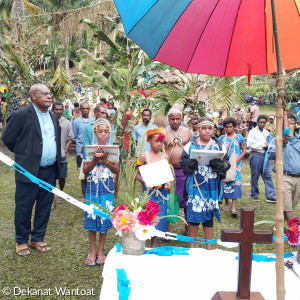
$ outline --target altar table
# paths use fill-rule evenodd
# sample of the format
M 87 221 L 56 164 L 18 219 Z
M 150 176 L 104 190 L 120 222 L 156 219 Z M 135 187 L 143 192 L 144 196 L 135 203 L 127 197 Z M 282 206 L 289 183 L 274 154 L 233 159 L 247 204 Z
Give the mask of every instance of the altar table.
M 153 254 L 138 256 L 123 255 L 121 252 L 117 252 L 115 247 L 108 254 L 103 271 L 103 283 L 100 295 L 100 300 L 119 300 L 119 295 L 117 288 L 117 278 L 116 269 L 124 269 L 131 284 L 131 291 L 129 300 L 194 300 L 211 300 L 212 296 L 218 291 L 237 291 L 238 267 L 237 253 L 217 249 L 209 251 L 199 248 L 189 250 L 189 255 L 158 256 Z M 251 291 L 259 292 L 264 296 L 266 300 L 276 300 L 276 280 L 275 261 L 271 262 L 252 262 L 252 272 Z M 285 268 L 285 283 L 286 295 L 285 300 L 300 300 L 300 279 L 291 271 Z M 300 266 L 296 260 L 296 255 L 287 259 L 293 262 L 295 271 L 300 275 Z

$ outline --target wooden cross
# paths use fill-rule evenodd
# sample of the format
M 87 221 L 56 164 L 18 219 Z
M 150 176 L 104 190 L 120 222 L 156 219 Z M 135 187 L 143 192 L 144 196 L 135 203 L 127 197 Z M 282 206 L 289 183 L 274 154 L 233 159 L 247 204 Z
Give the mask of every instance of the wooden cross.
M 241 208 L 240 229 L 221 229 L 221 241 L 230 242 L 239 242 L 239 267 L 238 286 L 238 290 L 236 294 L 236 298 L 241 299 L 250 299 L 251 270 L 252 262 L 253 243 L 272 243 L 273 239 L 273 231 L 255 231 L 253 227 L 254 225 L 254 209 L 250 208 Z M 264 299 L 262 298 L 256 298 L 259 293 L 251 293 L 251 300 L 253 295 L 253 299 Z M 231 298 L 222 297 L 218 299 L 233 299 Z

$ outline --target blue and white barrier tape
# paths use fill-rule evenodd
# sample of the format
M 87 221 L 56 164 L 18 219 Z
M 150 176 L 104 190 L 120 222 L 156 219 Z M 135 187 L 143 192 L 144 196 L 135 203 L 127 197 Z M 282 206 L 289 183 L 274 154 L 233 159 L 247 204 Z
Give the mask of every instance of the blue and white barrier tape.
M 69 195 L 46 182 L 36 177 L 27 171 L 7 156 L 0 152 L 0 160 L 4 163 L 25 176 L 31 181 L 39 186 L 44 189 L 64 199 L 70 203 L 80 208 L 90 214 L 94 214 L 102 218 L 104 218 L 110 220 L 111 218 L 109 215 L 98 208 L 94 208 L 77 200 Z

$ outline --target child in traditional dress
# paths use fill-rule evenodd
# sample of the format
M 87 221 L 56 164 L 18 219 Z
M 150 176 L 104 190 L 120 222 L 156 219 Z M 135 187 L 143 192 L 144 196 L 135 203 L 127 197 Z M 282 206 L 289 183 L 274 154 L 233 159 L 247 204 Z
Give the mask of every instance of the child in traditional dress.
M 105 119 L 98 119 L 94 125 L 94 133 L 98 141 L 99 147 L 91 162 L 84 162 L 83 167 L 83 173 L 87 176 L 86 199 L 101 206 L 111 212 L 113 211 L 114 205 L 114 191 L 115 187 L 113 174 L 119 172 L 119 165 L 111 162 L 107 159 L 109 153 L 104 151 L 101 145 L 107 145 L 107 141 L 109 137 L 111 128 L 109 121 Z M 112 225 L 111 221 L 92 214 L 85 212 L 84 229 L 89 231 L 90 248 L 90 252 L 85 262 L 88 266 L 93 266 L 97 264 L 104 264 L 106 257 L 103 252 L 107 229 L 111 229 Z M 96 232 L 100 232 L 100 237 L 98 251 L 96 249 Z M 96 206 L 90 202 L 86 202 L 87 205 Z
M 186 192 L 185 197 L 187 201 L 187 211 L 188 233 L 189 237 L 196 237 L 200 223 L 202 224 L 205 236 L 206 239 L 211 240 L 213 237 L 213 217 L 215 216 L 220 223 L 219 201 L 222 189 L 221 184 L 221 179 L 225 178 L 227 169 L 230 167 L 228 160 L 228 155 L 222 160 L 216 159 L 211 161 L 209 165 L 199 165 L 197 160 L 190 158 L 192 150 L 216 150 L 218 151 L 225 150 L 219 140 L 213 137 L 214 129 L 214 123 L 212 119 L 206 117 L 204 118 L 200 118 L 198 125 L 199 131 L 199 138 L 193 138 L 184 148 L 181 158 L 180 163 L 184 173 L 187 175 L 186 186 Z M 212 250 L 212 244 L 206 244 L 206 250 Z M 195 243 L 190 243 L 191 248 L 195 248 Z
M 164 159 L 168 160 L 168 156 L 160 151 L 163 149 L 164 142 L 163 141 L 166 135 L 164 128 L 156 128 L 154 129 L 147 129 L 147 141 L 150 145 L 151 149 L 140 156 L 139 159 L 140 165 L 143 165 L 156 162 Z M 167 213 L 168 193 L 170 190 L 170 182 L 166 183 L 166 184 L 155 187 L 150 190 L 149 195 L 150 200 L 154 201 L 158 204 L 160 208 L 160 212 L 157 217 L 165 216 L 165 218 L 159 219 L 159 221 L 155 228 L 161 231 L 166 232 L 167 226 L 167 219 L 166 217 Z M 147 188 L 139 172 L 138 171 L 136 177 L 143 185 L 143 190 L 144 192 Z M 153 237 L 151 240 L 151 247 L 156 247 L 157 237 Z
M 219 139 L 226 148 L 230 160 L 233 154 L 236 161 L 236 177 L 234 181 L 230 182 L 223 183 L 225 203 L 224 210 L 227 211 L 230 209 L 229 203 L 229 199 L 232 199 L 232 205 L 231 212 L 233 217 L 236 217 L 238 215 L 237 208 L 237 199 L 242 199 L 242 192 L 241 188 L 242 182 L 242 160 L 246 153 L 246 148 L 245 141 L 244 137 L 240 134 L 236 134 L 235 130 L 238 124 L 236 118 L 229 117 L 224 120 L 223 124 L 225 128 L 225 135 L 222 135 Z

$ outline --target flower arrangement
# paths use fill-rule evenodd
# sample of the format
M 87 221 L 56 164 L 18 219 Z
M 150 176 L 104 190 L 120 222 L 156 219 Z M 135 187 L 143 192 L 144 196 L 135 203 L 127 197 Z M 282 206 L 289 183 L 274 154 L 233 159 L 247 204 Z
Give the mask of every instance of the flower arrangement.
M 122 200 L 124 204 L 114 209 L 112 212 L 99 205 L 89 201 L 97 207 L 98 207 L 111 218 L 112 223 L 120 236 L 126 237 L 126 233 L 134 234 L 137 240 L 143 242 L 160 233 L 155 228 L 159 221 L 159 219 L 173 217 L 177 218 L 175 224 L 179 218 L 186 223 L 182 217 L 178 216 L 178 211 L 175 215 L 171 214 L 167 216 L 158 217 L 160 210 L 159 205 L 155 202 L 150 200 L 149 193 L 150 189 L 147 189 L 143 194 L 136 197 L 136 177 L 137 167 L 141 166 L 141 162 L 138 160 L 133 162 L 132 166 L 128 169 L 127 174 L 130 182 L 129 191 Z M 174 198 L 175 186 L 172 183 L 170 198 L 170 208 Z M 162 184 L 154 188 L 158 189 L 162 187 Z M 170 165 L 173 173 L 174 171 L 172 165 Z
M 287 237 L 288 243 L 293 246 L 295 246 L 300 245 L 300 218 L 298 217 L 293 217 L 288 223 L 289 229 L 288 227 L 286 235 Z
M 128 198 L 126 204 L 120 206 L 113 211 L 112 223 L 120 237 L 122 234 L 130 231 L 135 233 L 136 238 L 142 241 L 149 239 L 154 236 L 155 228 L 154 226 L 160 221 L 157 215 L 160 211 L 159 205 L 153 201 L 148 201 L 148 194 L 146 191 L 140 198 L 136 198 L 130 202 Z M 127 198 L 130 196 L 127 194 Z

